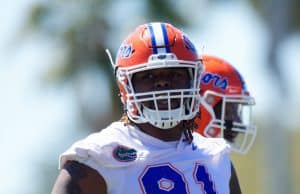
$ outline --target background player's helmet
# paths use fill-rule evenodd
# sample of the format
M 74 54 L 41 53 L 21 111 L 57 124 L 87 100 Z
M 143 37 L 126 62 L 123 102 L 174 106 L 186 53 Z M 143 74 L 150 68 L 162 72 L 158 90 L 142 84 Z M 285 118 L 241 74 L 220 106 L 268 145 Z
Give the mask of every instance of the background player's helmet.
M 200 75 L 202 72 L 202 63 L 193 44 L 184 33 L 170 24 L 166 23 L 149 23 L 137 27 L 122 43 L 118 51 L 115 64 L 113 64 L 121 96 L 121 100 L 125 107 L 129 119 L 136 123 L 149 123 L 161 129 L 168 129 L 173 127 L 183 120 L 189 120 L 195 117 L 199 109 L 200 101 L 200 97 L 199 92 L 200 88 Z M 132 78 L 134 73 L 161 68 L 186 68 L 190 76 L 190 87 L 185 89 L 167 90 L 157 91 L 141 92 L 137 93 L 133 88 Z M 168 110 L 159 110 L 156 102 L 160 100 L 168 101 Z M 180 99 L 180 107 L 172 109 L 170 105 L 173 99 Z M 143 105 L 147 101 L 155 104 L 155 108 L 150 108 Z
M 200 114 L 195 120 L 198 127 L 196 131 L 207 137 L 221 137 L 226 139 L 231 145 L 232 150 L 239 153 L 247 153 L 252 145 L 256 135 L 256 128 L 252 122 L 252 106 L 256 104 L 254 98 L 250 96 L 243 79 L 239 72 L 231 65 L 227 62 L 219 58 L 213 56 L 203 55 L 202 57 L 204 68 L 205 70 L 201 79 L 201 99 Z

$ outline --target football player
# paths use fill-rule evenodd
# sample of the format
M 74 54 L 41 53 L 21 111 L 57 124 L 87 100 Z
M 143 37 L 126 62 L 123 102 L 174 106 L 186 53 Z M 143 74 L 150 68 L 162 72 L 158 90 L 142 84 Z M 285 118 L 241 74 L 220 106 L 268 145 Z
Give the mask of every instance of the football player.
M 60 156 L 60 172 L 51 194 L 69 194 L 73 193 L 92 194 L 139 194 L 143 193 L 152 194 L 161 194 L 165 193 L 174 194 L 217 193 L 221 194 L 240 193 L 237 178 L 230 159 L 229 146 L 222 138 L 206 138 L 194 132 L 194 119 L 199 110 L 200 102 L 200 77 L 203 70 L 203 66 L 194 45 L 182 31 L 170 24 L 157 22 L 140 25 L 122 42 L 117 55 L 115 63 L 111 60 L 120 92 L 121 100 L 125 108 L 125 113 L 121 120 L 114 122 L 106 128 L 83 139 L 76 142 Z
M 231 145 L 231 149 L 235 152 L 243 154 L 247 153 L 253 144 L 256 134 L 256 129 L 252 119 L 252 108 L 255 104 L 255 101 L 247 89 L 245 81 L 239 72 L 228 62 L 218 57 L 209 55 L 203 55 L 202 58 L 205 71 L 204 72 L 201 79 L 201 95 L 202 97 L 199 116 L 195 120 L 197 127 L 196 131 L 206 137 L 223 137 Z

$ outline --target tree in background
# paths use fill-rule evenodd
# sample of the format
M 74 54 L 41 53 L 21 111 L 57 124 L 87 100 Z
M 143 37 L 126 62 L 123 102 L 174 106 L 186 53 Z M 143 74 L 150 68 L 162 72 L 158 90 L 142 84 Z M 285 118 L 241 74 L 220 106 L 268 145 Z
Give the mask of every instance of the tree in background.
M 289 144 L 290 140 L 287 132 L 287 128 L 283 120 L 282 112 L 280 111 L 281 107 L 288 106 L 287 102 L 289 102 L 291 95 L 287 81 L 288 80 L 283 73 L 286 65 L 279 62 L 279 49 L 283 42 L 286 41 L 289 36 L 296 32 L 299 32 L 300 26 L 300 14 L 299 9 L 300 5 L 300 1 L 296 0 L 268 0 L 264 1 L 256 0 L 250 0 L 250 1 L 257 11 L 262 17 L 268 27 L 270 34 L 270 42 L 267 53 L 268 53 L 266 67 L 273 80 L 273 86 L 279 96 L 276 102 L 269 111 L 269 122 L 265 123 L 266 130 L 262 130 L 265 143 L 266 167 L 272 164 L 272 168 L 268 171 L 267 182 L 268 193 L 278 194 L 285 193 L 292 193 L 289 163 L 291 163 L 289 150 L 290 150 Z
M 38 33 L 45 37 L 51 41 L 55 41 L 63 45 L 64 61 L 53 60 L 53 66 L 45 73 L 45 80 L 52 84 L 58 86 L 66 82 L 72 82 L 77 97 L 80 115 L 84 124 L 91 128 L 96 130 L 103 127 L 111 121 L 119 118 L 122 112 L 119 98 L 116 94 L 117 88 L 114 82 L 114 77 L 110 63 L 105 51 L 106 48 L 112 48 L 113 52 L 117 50 L 118 42 L 110 35 L 120 36 L 120 33 L 113 33 L 121 31 L 127 25 L 126 23 L 134 22 L 138 18 L 128 18 L 125 14 L 135 10 L 128 10 L 121 13 L 118 9 L 118 1 L 114 1 L 95 0 L 93 1 L 60 1 L 40 2 L 34 5 L 28 18 L 25 29 L 32 33 Z M 108 78 L 108 87 L 111 92 L 112 108 L 104 114 L 100 115 L 92 111 L 96 109 L 90 109 L 87 103 L 89 100 L 81 98 L 83 90 L 76 84 L 77 75 L 90 68 L 102 71 Z M 142 13 L 147 20 L 145 21 L 136 21 L 142 23 L 151 21 L 166 20 L 176 25 L 183 26 L 188 23 L 173 7 L 171 1 L 148 0 L 144 2 Z M 107 16 L 122 17 L 124 26 L 117 26 L 112 22 L 112 18 Z

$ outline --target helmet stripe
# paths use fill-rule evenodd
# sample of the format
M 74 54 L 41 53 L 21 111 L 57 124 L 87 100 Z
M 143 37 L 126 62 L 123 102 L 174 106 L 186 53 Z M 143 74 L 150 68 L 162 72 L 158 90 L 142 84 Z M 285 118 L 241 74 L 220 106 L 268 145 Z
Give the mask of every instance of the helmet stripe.
M 152 52 L 155 54 L 157 54 L 156 42 L 153 28 L 151 23 L 147 25 L 149 32 L 149 33 L 151 40 L 152 48 Z
M 148 27 L 150 33 L 152 46 L 152 50 L 154 54 L 170 52 L 170 49 L 168 45 L 168 38 L 165 24 L 159 23 L 150 23 Z
M 170 53 L 170 49 L 169 44 L 168 36 L 166 27 L 164 23 L 161 24 L 163 35 L 164 40 L 164 44 L 166 47 L 166 52 L 169 53 Z

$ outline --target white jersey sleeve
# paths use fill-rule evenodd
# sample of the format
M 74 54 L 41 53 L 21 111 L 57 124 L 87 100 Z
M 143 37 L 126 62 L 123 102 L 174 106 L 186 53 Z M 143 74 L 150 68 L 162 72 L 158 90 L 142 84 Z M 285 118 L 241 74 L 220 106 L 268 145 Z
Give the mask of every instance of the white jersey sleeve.
M 128 165 L 128 163 L 120 162 L 114 159 L 114 155 L 110 154 L 119 146 L 121 141 L 123 146 L 129 143 L 126 139 L 127 136 L 122 136 L 122 133 L 126 133 L 126 130 L 122 131 L 123 124 L 119 122 L 116 122 L 101 131 L 97 133 L 93 133 L 84 139 L 76 142 L 67 150 L 62 154 L 60 156 L 59 164 L 59 168 L 61 168 L 67 160 L 75 160 L 84 163 L 88 160 L 92 160 L 104 166 L 110 167 L 119 167 Z

